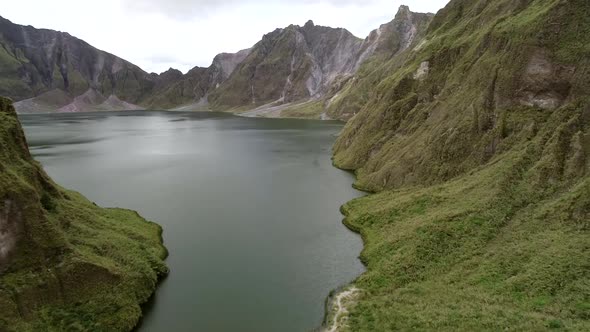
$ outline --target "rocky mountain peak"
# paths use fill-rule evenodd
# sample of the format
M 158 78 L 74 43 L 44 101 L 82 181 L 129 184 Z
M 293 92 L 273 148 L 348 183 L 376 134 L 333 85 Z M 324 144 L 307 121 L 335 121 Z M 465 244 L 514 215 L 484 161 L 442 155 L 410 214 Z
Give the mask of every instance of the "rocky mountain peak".
M 161 73 L 160 76 L 178 77 L 180 77 L 183 75 L 181 71 L 177 69 L 173 68 L 170 68 L 166 71 Z
M 406 5 L 401 5 L 398 10 L 396 16 L 406 15 L 404 16 L 411 15 L 410 7 Z
M 228 79 L 235 69 L 250 53 L 252 49 L 245 49 L 235 53 L 222 53 L 216 56 L 213 61 L 212 66 L 218 69 L 220 73 L 220 75 L 215 83 L 216 84 L 220 84 L 224 80 Z

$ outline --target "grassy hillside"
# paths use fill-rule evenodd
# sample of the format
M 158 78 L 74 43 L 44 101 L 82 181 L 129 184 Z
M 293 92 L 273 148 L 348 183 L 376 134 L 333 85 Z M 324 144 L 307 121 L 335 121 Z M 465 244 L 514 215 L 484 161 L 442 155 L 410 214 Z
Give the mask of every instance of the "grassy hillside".
M 354 283 L 360 291 L 350 306 L 347 325 L 350 331 L 418 330 L 463 331 L 482 331 L 515 330 L 540 331 L 553 329 L 584 331 L 590 330 L 590 71 L 590 3 L 583 0 L 501 0 L 495 1 L 453 0 L 433 20 L 422 42 L 404 53 L 402 64 L 387 63 L 359 112 L 347 125 L 335 146 L 335 165 L 357 171 L 359 188 L 379 193 L 349 203 L 343 209 L 347 216 L 346 224 L 362 233 L 366 243 L 362 258 L 369 270 Z
M 161 229 L 158 225 L 148 222 L 132 211 L 100 208 L 77 193 L 66 190 L 56 185 L 30 156 L 25 138 L 12 105 L 8 99 L 0 98 L 0 309 L 0 331 L 129 331 L 136 325 L 141 315 L 140 304 L 145 302 L 155 290 L 158 279 L 168 272 L 163 260 L 167 253 L 162 244 Z
M 360 112 L 347 127 L 335 146 L 335 162 L 340 167 L 359 170 L 359 186 L 373 191 L 405 185 L 428 184 L 447 180 L 486 163 L 504 147 L 514 141 L 509 137 L 523 126 L 540 120 L 559 108 L 586 104 L 590 83 L 588 69 L 590 62 L 585 45 L 589 44 L 589 4 L 585 1 L 518 1 L 519 5 L 512 1 L 492 1 L 453 1 L 435 17 L 428 34 L 418 46 L 408 52 L 404 64 L 391 67 L 391 71 L 379 82 Z

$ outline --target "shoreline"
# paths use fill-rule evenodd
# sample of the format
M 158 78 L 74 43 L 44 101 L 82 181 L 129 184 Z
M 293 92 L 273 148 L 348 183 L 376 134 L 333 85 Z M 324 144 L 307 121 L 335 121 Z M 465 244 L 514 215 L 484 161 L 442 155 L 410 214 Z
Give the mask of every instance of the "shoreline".
M 343 315 L 348 314 L 347 306 L 351 302 L 342 304 L 342 301 L 348 299 L 352 302 L 363 290 L 356 287 L 356 281 L 368 271 L 368 266 L 361 256 L 366 247 L 367 239 L 361 229 L 351 224 L 348 217 L 349 213 L 347 209 L 347 205 L 354 200 L 364 198 L 375 193 L 361 189 L 355 185 L 357 178 L 354 170 L 340 168 L 333 162 L 333 167 L 340 170 L 351 173 L 354 177 L 354 181 L 351 185 L 353 188 L 366 194 L 356 198 L 347 202 L 340 207 L 340 212 L 344 217 L 342 223 L 347 229 L 361 237 L 362 245 L 362 250 L 357 258 L 366 269 L 354 279 L 346 284 L 336 288 L 331 291 L 325 301 L 324 319 L 320 327 L 315 330 L 322 332 L 337 332 L 339 328 L 339 321 L 346 321 L 348 317 Z
M 137 110 L 91 110 L 75 112 L 23 112 L 17 113 L 18 116 L 39 115 L 48 115 L 71 114 L 90 114 L 113 113 L 136 112 L 143 112 L 147 113 L 156 112 L 185 113 L 220 113 L 233 115 L 238 117 L 254 119 L 282 119 L 305 120 L 309 120 L 325 122 L 329 122 L 334 121 L 345 124 L 347 121 L 327 117 L 325 114 L 321 114 L 320 118 L 280 116 L 263 116 L 251 114 L 252 111 L 240 112 L 222 111 L 218 111 L 207 109 L 195 109 L 191 110 L 175 109 L 139 109 Z

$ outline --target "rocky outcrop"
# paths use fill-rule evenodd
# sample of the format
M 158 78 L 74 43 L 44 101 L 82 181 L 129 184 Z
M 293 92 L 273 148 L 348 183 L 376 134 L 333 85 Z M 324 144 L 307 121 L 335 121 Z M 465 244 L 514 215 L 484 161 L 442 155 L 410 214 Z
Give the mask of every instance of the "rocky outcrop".
M 521 105 L 546 109 L 554 109 L 562 105 L 569 96 L 571 88 L 571 80 L 575 70 L 575 66 L 566 66 L 558 64 L 553 61 L 549 52 L 546 49 L 540 48 L 531 52 L 529 61 L 526 65 L 524 72 L 521 78 L 521 87 L 518 92 L 518 101 Z
M 211 66 L 213 74 L 213 81 L 216 85 L 220 84 L 229 78 L 234 71 L 246 58 L 250 53 L 252 49 L 246 49 L 235 53 L 221 53 L 215 57 Z

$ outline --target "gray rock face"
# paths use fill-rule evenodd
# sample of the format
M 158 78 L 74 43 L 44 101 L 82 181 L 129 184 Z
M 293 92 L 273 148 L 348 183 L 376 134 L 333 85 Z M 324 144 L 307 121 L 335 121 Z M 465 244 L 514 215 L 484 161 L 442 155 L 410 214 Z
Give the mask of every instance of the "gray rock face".
M 154 82 L 149 75 L 138 67 L 109 53 L 98 50 L 85 42 L 66 33 L 18 25 L 0 17 L 0 95 L 8 96 L 17 101 L 33 98 L 52 90 L 58 89 L 65 92 L 71 97 L 75 97 L 91 89 L 105 95 L 114 95 L 133 103 L 139 102 L 154 87 Z M 53 106 L 65 106 L 58 104 L 63 100 L 44 100 Z
M 521 81 L 521 89 L 518 91 L 517 100 L 519 104 L 531 107 L 537 107 L 545 109 L 555 109 L 562 105 L 569 95 L 571 88 L 570 81 L 575 69 L 554 64 L 546 50 L 538 49 L 532 55 L 524 71 Z
M 217 71 L 218 75 L 214 81 L 218 81 L 215 83 L 221 83 L 229 78 L 238 65 L 243 62 L 245 58 L 249 55 L 251 49 L 246 49 L 240 51 L 236 53 L 222 53 L 216 56 L 213 61 L 212 65 Z
M 310 21 L 301 27 L 292 25 L 284 29 L 278 29 L 264 36 L 262 40 L 254 46 L 251 52 L 236 69 L 235 73 L 212 94 L 210 100 L 213 106 L 223 109 L 251 105 L 257 106 L 274 102 L 290 102 L 310 98 L 320 98 L 326 91 L 338 76 L 354 74 L 360 65 L 373 51 L 375 38 L 359 39 L 346 30 L 319 26 Z
M 373 31 L 365 40 L 359 39 L 346 30 L 319 26 L 310 21 L 303 26 L 290 26 L 284 29 L 278 29 L 264 36 L 262 40 L 254 46 L 250 54 L 236 69 L 233 75 L 216 90 L 209 95 L 209 102 L 214 109 L 222 110 L 247 108 L 256 110 L 255 114 L 270 114 L 274 116 L 285 108 L 276 106 L 291 104 L 304 104 L 310 100 L 322 100 L 335 95 L 344 87 L 349 79 L 354 76 L 365 61 L 377 54 L 387 57 L 391 57 L 409 48 L 431 19 L 431 15 L 412 13 L 407 6 L 402 6 L 394 20 Z

